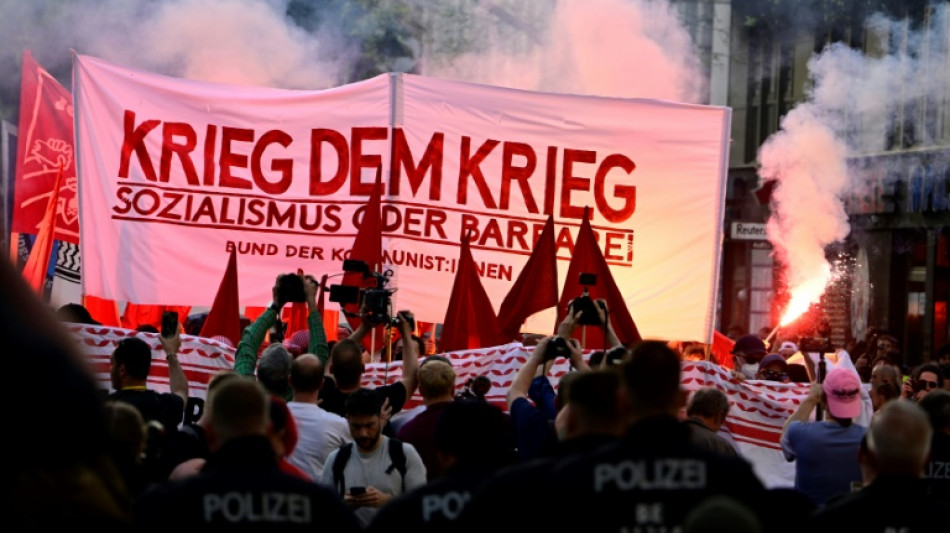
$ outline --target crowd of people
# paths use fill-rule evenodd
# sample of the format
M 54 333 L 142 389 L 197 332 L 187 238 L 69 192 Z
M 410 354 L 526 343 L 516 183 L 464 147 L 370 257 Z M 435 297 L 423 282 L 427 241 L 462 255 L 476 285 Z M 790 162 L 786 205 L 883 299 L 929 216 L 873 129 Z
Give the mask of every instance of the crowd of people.
M 654 339 L 624 347 L 606 319 L 606 306 L 596 309 L 610 349 L 587 354 L 573 334 L 581 317 L 569 311 L 554 335 L 525 338 L 532 351 L 507 390 L 505 410 L 474 394 L 460 394 L 452 358 L 427 353 L 421 341 L 400 344 L 401 374 L 391 383 L 369 389 L 362 380 L 368 357 L 366 322 L 336 342 L 328 342 L 316 298 L 317 280 L 302 275 L 308 311 L 306 349 L 297 351 L 268 337 L 287 302 L 275 286 L 271 306 L 243 329 L 233 368 L 212 376 L 200 418 L 186 417 L 189 384 L 177 359 L 182 330 L 160 338 L 168 365 L 169 393 L 150 389 L 152 350 L 134 334 L 118 344 L 110 359 L 111 394 L 102 398 L 66 329 L 4 263 L 2 270 L 0 321 L 12 342 L 15 368 L 43 369 L 43 391 L 20 379 L 7 393 L 38 400 L 13 418 L 24 437 L 15 447 L 14 530 L 86 525 L 113 530 L 167 531 L 171 527 L 255 530 L 402 531 L 483 531 L 487 528 L 650 532 L 745 531 L 932 531 L 950 508 L 950 353 L 939 349 L 927 363 L 906 372 L 880 344 L 857 353 L 855 370 L 822 365 L 788 338 L 768 345 L 760 335 L 740 336 L 733 347 L 735 380 L 810 381 L 810 392 L 785 423 L 778 446 L 795 467 L 794 487 L 766 487 L 738 447 L 720 432 L 732 405 L 722 391 L 709 386 L 686 395 L 681 382 L 682 360 L 709 355 Z M 402 311 L 392 327 L 401 339 L 414 339 L 412 312 Z M 867 427 L 858 423 L 863 389 L 873 396 L 874 413 Z M 571 370 L 555 383 L 549 373 L 558 358 L 570 361 Z M 418 408 L 404 409 L 417 390 L 423 401 Z

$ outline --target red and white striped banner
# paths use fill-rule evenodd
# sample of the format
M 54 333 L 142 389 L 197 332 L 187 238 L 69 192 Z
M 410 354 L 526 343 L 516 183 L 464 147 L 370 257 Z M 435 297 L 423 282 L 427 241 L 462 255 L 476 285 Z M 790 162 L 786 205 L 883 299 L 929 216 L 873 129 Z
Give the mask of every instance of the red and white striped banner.
M 807 383 L 782 383 L 757 380 L 741 381 L 734 379 L 729 371 L 710 361 L 683 361 L 682 382 L 684 389 L 691 392 L 703 387 L 714 387 L 726 393 L 732 406 L 722 431 L 735 442 L 742 456 L 751 462 L 760 479 L 769 487 L 790 487 L 794 480 L 794 464 L 785 460 L 779 444 L 784 422 L 797 408 L 810 389 Z M 461 391 L 469 379 L 482 375 L 487 376 L 493 385 L 485 397 L 491 403 L 506 409 L 506 393 L 517 372 L 527 360 L 534 348 L 512 343 L 483 349 L 443 354 L 452 361 L 457 375 L 456 390 Z M 81 348 L 102 388 L 111 389 L 109 373 L 110 356 L 118 341 L 134 334 L 149 343 L 153 350 L 153 365 L 149 380 L 149 387 L 163 392 L 168 391 L 167 365 L 157 334 L 110 327 L 70 325 L 70 330 L 76 334 Z M 233 368 L 235 350 L 217 341 L 183 334 L 179 357 L 188 378 L 191 396 L 205 398 L 208 380 L 218 371 Z M 369 364 L 363 377 L 365 386 L 375 387 L 401 379 L 402 361 Z M 559 379 L 570 369 L 567 359 L 557 358 L 548 374 L 556 389 Z M 871 412 L 870 399 L 863 392 L 864 412 L 856 422 L 865 426 Z M 418 390 L 404 408 L 409 409 L 422 403 Z M 850 364 L 850 357 L 838 358 Z
M 111 355 L 120 340 L 135 335 L 145 341 L 152 349 L 152 364 L 148 382 L 149 388 L 162 392 L 169 392 L 168 366 L 157 333 L 148 333 L 124 328 L 70 324 L 68 329 L 76 335 L 81 353 L 85 356 L 100 387 L 112 392 L 110 374 L 110 363 Z M 204 399 L 207 391 L 207 383 L 214 374 L 220 371 L 232 369 L 234 364 L 234 349 L 216 340 L 188 335 L 182 335 L 182 345 L 179 351 L 178 358 L 185 372 L 189 385 L 189 396 Z

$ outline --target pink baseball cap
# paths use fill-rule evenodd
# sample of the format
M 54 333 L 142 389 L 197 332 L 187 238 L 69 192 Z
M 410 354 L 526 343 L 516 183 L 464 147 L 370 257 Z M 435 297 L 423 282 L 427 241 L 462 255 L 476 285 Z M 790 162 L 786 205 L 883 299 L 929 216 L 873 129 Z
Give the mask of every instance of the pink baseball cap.
M 861 398 L 860 394 L 861 384 L 859 377 L 855 372 L 841 368 L 834 368 L 825 376 L 822 385 L 827 398 L 828 408 L 832 416 L 839 418 L 855 418 L 861 414 Z

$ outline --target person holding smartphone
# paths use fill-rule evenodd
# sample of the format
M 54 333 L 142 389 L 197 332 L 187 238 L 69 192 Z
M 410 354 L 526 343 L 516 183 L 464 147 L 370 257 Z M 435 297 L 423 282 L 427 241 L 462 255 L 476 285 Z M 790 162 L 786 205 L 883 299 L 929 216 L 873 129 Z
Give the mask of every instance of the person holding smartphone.
M 913 369 L 909 378 L 903 382 L 901 392 L 901 397 L 917 402 L 926 394 L 930 391 L 942 387 L 942 373 L 940 367 L 933 363 L 924 363 Z
M 167 463 L 164 447 L 170 437 L 184 420 L 185 408 L 189 394 L 189 385 L 178 357 L 181 341 L 177 314 L 166 319 L 165 334 L 157 336 L 165 356 L 168 372 L 170 393 L 162 393 L 149 389 L 147 383 L 152 364 L 152 346 L 142 338 L 143 333 L 120 340 L 110 358 L 110 375 L 113 391 L 107 400 L 127 402 L 137 408 L 147 423 L 158 423 L 161 429 L 155 433 L 146 458 L 147 475 L 152 482 L 166 479 L 174 465 Z M 170 325 L 173 317 L 174 325 Z

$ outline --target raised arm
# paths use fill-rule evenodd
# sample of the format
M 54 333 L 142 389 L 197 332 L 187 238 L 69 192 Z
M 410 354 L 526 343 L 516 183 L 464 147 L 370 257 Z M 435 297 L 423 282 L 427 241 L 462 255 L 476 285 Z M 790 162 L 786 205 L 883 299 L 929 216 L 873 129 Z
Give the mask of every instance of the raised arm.
M 506 396 L 506 401 L 510 410 L 513 401 L 519 398 L 527 397 L 530 386 L 541 363 L 548 344 L 553 337 L 546 337 L 539 341 L 525 363 L 517 373 L 508 390 Z
M 802 401 L 798 408 L 785 422 L 783 426 L 783 434 L 790 424 L 795 421 L 806 422 L 810 420 L 811 414 L 819 403 L 821 398 L 822 384 L 812 381 L 809 393 Z
M 622 345 L 622 343 L 616 334 L 609 319 L 609 309 L 606 300 L 601 298 L 596 300 L 596 306 L 601 322 L 605 324 L 608 345 L 604 349 L 607 350 Z
M 284 303 L 280 298 L 277 282 L 273 288 L 273 297 L 272 304 L 251 324 L 245 329 L 239 342 L 235 355 L 234 372 L 240 375 L 249 376 L 254 376 L 260 347 L 268 330 L 272 327 L 280 313 Z
M 323 318 L 319 310 L 316 300 L 316 296 L 319 289 L 319 283 L 311 274 L 304 276 L 304 287 L 308 311 L 308 317 L 307 317 L 309 336 L 309 351 L 318 357 L 325 367 L 328 365 L 329 351 Z
M 399 319 L 398 324 L 399 332 L 402 339 L 402 380 L 407 392 L 407 398 L 411 398 L 416 388 L 418 379 L 419 359 L 418 344 L 414 341 L 412 337 L 415 321 L 413 314 L 409 311 L 400 311 L 398 314 Z
M 362 346 L 365 336 L 373 329 L 366 321 L 361 319 L 359 326 L 352 332 L 348 338 L 353 341 Z M 365 302 L 362 303 L 359 311 L 361 316 L 365 316 L 366 306 Z
M 170 392 L 182 398 L 187 405 L 189 394 L 189 385 L 182 366 L 177 355 L 181 345 L 180 331 L 176 331 L 174 336 L 168 337 L 159 336 L 160 341 L 164 351 L 165 351 L 169 377 L 169 386 Z

